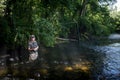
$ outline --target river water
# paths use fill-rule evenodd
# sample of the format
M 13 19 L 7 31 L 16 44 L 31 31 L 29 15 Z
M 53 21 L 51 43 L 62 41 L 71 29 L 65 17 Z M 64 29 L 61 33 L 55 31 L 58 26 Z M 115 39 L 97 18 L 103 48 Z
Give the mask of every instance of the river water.
M 104 46 L 96 46 L 96 48 L 94 48 L 95 51 L 100 52 L 105 54 L 105 58 L 103 60 L 104 67 L 103 68 L 103 74 L 107 76 L 105 77 L 109 78 L 106 80 L 120 80 L 120 43 L 114 43 Z
M 22 63 L 21 62 L 19 63 L 13 60 L 13 62 L 12 60 L 8 66 L 7 64 L 8 62 L 1 57 L 0 60 L 0 75 L 4 77 L 1 78 L 1 80 L 120 80 L 120 43 L 119 38 L 115 39 L 116 36 L 112 35 L 114 38 L 110 35 L 109 39 L 95 41 L 90 41 L 82 43 L 82 42 L 79 43 L 75 41 L 76 42 L 62 42 L 58 44 L 55 45 L 55 47 L 44 48 L 40 48 L 39 53 L 39 58 L 35 61 L 30 63 L 25 60 L 29 57 L 23 55 L 23 57 L 25 57 Z M 26 54 L 28 53 L 23 53 Z

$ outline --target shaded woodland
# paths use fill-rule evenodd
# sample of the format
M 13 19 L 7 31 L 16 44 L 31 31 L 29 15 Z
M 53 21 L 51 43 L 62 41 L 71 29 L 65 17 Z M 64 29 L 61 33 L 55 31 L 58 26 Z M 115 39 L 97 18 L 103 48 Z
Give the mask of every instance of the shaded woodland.
M 35 34 L 37 38 L 38 42 L 46 46 L 53 46 L 56 42 L 56 38 L 61 37 L 59 38 L 64 38 L 80 40 L 88 40 L 93 36 L 99 37 L 100 36 L 102 37 L 110 34 L 115 32 L 119 32 L 120 28 L 120 18 L 119 12 L 118 12 L 114 9 L 109 9 L 117 2 L 114 0 L 1 0 L 0 3 L 0 40 L 1 44 L 5 45 L 9 48 L 14 48 L 17 46 L 22 45 L 27 48 L 27 44 L 29 37 L 30 34 Z

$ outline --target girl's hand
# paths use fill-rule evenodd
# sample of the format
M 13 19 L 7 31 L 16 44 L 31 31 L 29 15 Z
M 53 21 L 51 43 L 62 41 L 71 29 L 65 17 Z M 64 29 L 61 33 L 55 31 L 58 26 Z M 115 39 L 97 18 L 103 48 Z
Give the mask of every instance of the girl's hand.
M 30 50 L 30 51 L 35 49 L 32 48 L 27 49 Z
M 35 52 L 37 49 L 38 48 L 34 48 Z

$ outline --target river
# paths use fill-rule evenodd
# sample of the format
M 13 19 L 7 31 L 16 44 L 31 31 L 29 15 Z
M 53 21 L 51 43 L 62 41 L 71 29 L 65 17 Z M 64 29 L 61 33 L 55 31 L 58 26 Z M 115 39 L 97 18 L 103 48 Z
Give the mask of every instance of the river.
M 10 65 L 7 65 L 7 60 L 2 59 L 6 56 L 2 56 L 0 59 L 0 70 L 1 80 L 25 80 L 120 80 L 120 42 L 117 33 L 117 38 L 109 36 L 108 39 L 104 40 L 100 40 L 95 42 L 93 45 L 94 41 L 90 41 L 82 43 L 82 42 L 79 43 L 75 41 L 65 41 L 64 43 L 64 41 L 60 43 L 55 45 L 55 47 L 40 48 L 39 53 L 39 58 L 35 61 L 31 63 L 27 62 L 27 56 L 24 56 L 23 54 L 23 63 L 19 63 L 13 60 L 13 62 L 11 59 Z M 5 59 L 8 58 L 7 56 Z

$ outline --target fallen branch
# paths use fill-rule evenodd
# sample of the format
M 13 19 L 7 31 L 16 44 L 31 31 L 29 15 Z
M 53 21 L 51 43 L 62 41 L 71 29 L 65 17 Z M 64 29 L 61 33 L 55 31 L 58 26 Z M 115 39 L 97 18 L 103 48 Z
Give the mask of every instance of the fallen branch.
M 56 38 L 57 40 L 68 41 L 79 41 L 75 39 L 71 39 L 61 38 Z

